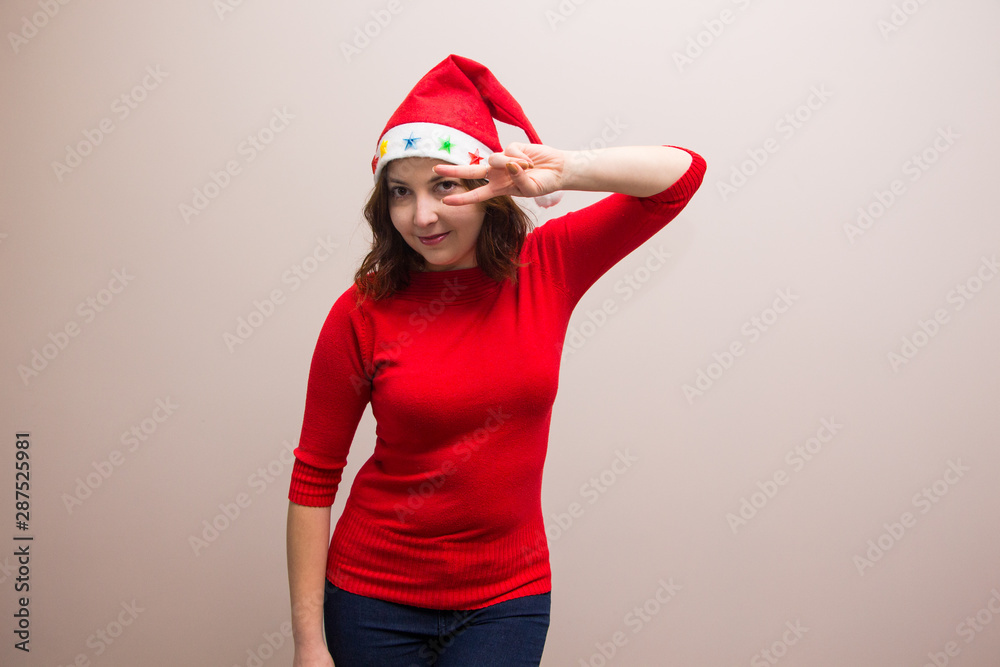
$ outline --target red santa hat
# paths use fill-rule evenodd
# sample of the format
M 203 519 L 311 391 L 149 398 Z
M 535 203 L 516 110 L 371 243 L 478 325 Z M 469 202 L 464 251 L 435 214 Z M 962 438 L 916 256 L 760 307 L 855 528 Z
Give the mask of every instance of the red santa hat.
M 527 136 L 529 143 L 542 143 L 519 104 L 486 67 L 470 59 L 451 54 L 426 74 L 414 87 L 390 118 L 381 135 L 371 164 L 376 183 L 386 163 L 394 159 L 409 157 L 429 157 L 460 165 L 479 164 L 493 153 L 502 152 L 494 119 L 521 128 Z M 534 198 L 540 206 L 553 206 L 561 197 L 560 192 Z

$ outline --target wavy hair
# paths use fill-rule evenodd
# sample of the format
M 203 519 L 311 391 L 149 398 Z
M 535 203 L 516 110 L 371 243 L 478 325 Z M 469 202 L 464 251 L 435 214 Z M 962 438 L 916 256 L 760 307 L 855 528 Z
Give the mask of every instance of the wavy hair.
M 358 304 L 368 297 L 377 300 L 391 296 L 409 285 L 409 271 L 422 269 L 424 258 L 408 245 L 393 225 L 389 210 L 389 189 L 387 181 L 387 168 L 383 170 L 363 209 L 363 214 L 372 232 L 372 247 L 355 273 L 354 281 L 359 293 Z M 516 284 L 519 255 L 528 234 L 535 226 L 526 213 L 508 194 L 483 201 L 485 212 L 475 250 L 476 262 L 488 276 L 498 281 L 508 279 Z M 459 179 L 468 190 L 488 183 L 485 179 Z

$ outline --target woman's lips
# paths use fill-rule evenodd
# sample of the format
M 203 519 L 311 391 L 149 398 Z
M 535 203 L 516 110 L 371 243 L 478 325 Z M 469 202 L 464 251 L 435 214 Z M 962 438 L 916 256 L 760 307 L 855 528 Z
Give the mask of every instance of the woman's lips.
M 447 233 L 431 236 L 423 237 L 419 237 L 422 243 L 426 245 L 435 245 L 441 242 L 450 232 L 445 232 Z

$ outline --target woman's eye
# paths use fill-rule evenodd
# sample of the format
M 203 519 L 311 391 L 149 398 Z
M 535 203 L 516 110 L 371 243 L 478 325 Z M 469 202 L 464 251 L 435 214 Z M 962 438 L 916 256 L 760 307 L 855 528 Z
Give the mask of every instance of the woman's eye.
M 406 189 L 400 186 L 396 186 L 390 189 L 390 193 L 393 197 L 398 198 L 406 195 Z
M 443 190 L 447 191 L 451 191 L 459 187 L 458 183 L 454 181 L 442 181 L 439 185 Z

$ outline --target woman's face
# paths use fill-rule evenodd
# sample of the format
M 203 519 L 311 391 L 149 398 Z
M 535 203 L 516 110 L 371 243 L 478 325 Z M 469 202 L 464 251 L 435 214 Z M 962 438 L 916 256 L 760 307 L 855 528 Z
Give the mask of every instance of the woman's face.
M 433 172 L 433 165 L 446 163 L 436 158 L 413 157 L 392 160 L 386 167 L 390 214 L 393 225 L 408 245 L 424 258 L 426 270 L 437 271 L 470 268 L 476 266 L 475 248 L 485 215 L 485 208 L 481 203 L 458 206 L 445 205 L 441 200 L 446 196 L 468 190 L 459 179 L 441 176 Z

